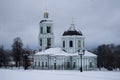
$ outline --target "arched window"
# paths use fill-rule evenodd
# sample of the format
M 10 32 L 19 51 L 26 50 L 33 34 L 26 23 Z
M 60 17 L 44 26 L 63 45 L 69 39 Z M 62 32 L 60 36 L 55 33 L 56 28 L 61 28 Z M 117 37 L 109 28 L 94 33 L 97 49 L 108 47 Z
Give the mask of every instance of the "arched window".
M 69 44 L 70 47 L 73 47 L 73 41 L 70 41 Z
M 65 41 L 63 41 L 63 47 L 65 47 Z

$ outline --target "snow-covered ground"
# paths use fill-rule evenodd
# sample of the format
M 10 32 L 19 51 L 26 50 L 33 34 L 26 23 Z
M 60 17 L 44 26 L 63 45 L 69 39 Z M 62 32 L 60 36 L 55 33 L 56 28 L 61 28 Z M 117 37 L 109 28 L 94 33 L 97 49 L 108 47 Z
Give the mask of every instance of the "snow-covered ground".
M 120 72 L 118 71 L 85 71 L 81 73 L 82 72 L 77 71 L 63 70 L 64 71 L 60 70 L 61 71 L 55 70 L 29 70 L 17 69 L 13 70 L 7 69 L 0 69 L 0 80 L 120 80 Z

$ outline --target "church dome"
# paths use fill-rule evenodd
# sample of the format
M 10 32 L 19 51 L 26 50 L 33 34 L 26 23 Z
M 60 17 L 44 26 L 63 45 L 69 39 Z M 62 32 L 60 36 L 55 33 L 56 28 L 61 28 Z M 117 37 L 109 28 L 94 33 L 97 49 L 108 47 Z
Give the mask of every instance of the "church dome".
M 73 35 L 77 35 L 82 36 L 82 33 L 77 31 L 77 30 L 72 31 L 68 30 L 69 31 L 65 31 L 63 34 L 63 36 Z
M 80 31 L 78 31 L 74 28 L 76 27 L 70 27 L 70 29 L 69 29 L 63 33 L 63 36 L 74 35 L 82 36 L 82 32 Z M 74 25 L 73 23 L 72 25 Z

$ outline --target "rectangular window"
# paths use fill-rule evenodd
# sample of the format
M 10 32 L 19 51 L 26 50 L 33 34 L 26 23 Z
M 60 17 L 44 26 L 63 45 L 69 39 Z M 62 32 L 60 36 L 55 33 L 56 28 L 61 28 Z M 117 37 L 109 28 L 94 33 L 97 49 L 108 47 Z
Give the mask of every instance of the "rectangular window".
M 81 46 L 81 41 L 79 39 L 78 44 L 79 49 Z
M 40 62 L 38 62 L 38 66 L 40 67 Z
M 47 61 L 45 66 L 46 68 L 47 66 Z
M 40 46 L 42 46 L 42 39 L 40 39 Z
M 69 44 L 70 47 L 73 47 L 73 41 L 70 41 Z
M 40 30 L 42 31 L 39 32 L 43 33 L 43 27 L 42 26 Z
M 51 33 L 51 27 L 49 26 L 47 26 L 47 33 Z
M 70 62 L 67 62 L 67 68 L 70 68 Z
M 63 47 L 65 47 L 65 41 L 63 41 Z
M 90 68 L 93 67 L 92 64 L 92 62 L 89 63 Z
M 42 67 L 44 67 L 44 62 L 42 62 Z
M 51 38 L 47 38 L 47 48 L 50 48 L 51 46 Z
M 74 62 L 73 64 L 73 68 L 75 68 L 76 67 L 76 63 Z

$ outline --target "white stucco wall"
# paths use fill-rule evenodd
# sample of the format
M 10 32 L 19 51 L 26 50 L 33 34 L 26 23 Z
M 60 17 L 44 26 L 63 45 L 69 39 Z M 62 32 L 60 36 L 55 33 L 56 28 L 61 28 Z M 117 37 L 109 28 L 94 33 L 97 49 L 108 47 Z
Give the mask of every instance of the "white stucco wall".
M 46 54 L 48 55 L 35 55 L 34 58 L 34 65 L 33 63 L 34 68 L 39 69 L 54 69 L 62 70 L 66 69 L 79 70 L 81 66 L 81 60 L 79 55 L 68 56 L 64 55 L 56 55 L 48 54 L 50 55 Z M 97 65 L 97 56 L 83 56 L 82 61 L 83 65 L 82 63 L 83 70 L 87 70 L 96 69 Z M 68 61 L 70 63 L 70 67 L 68 69 Z M 42 61 L 44 63 L 44 67 L 42 67 Z M 47 67 L 45 67 L 46 61 L 47 63 Z M 55 69 L 55 64 L 56 64 L 56 68 Z M 74 68 L 74 64 L 75 62 L 75 66 Z M 40 66 L 39 64 L 40 61 Z M 35 64 L 36 62 L 36 66 Z
M 63 50 L 64 50 L 68 53 L 75 53 L 80 49 L 84 49 L 84 38 L 85 40 L 84 36 L 79 36 L 75 35 L 73 36 L 62 36 L 62 46 Z M 70 41 L 73 41 L 73 47 L 70 47 L 69 44 Z M 65 41 L 65 47 L 63 47 L 63 41 Z M 80 41 L 80 47 L 78 47 L 78 41 Z

